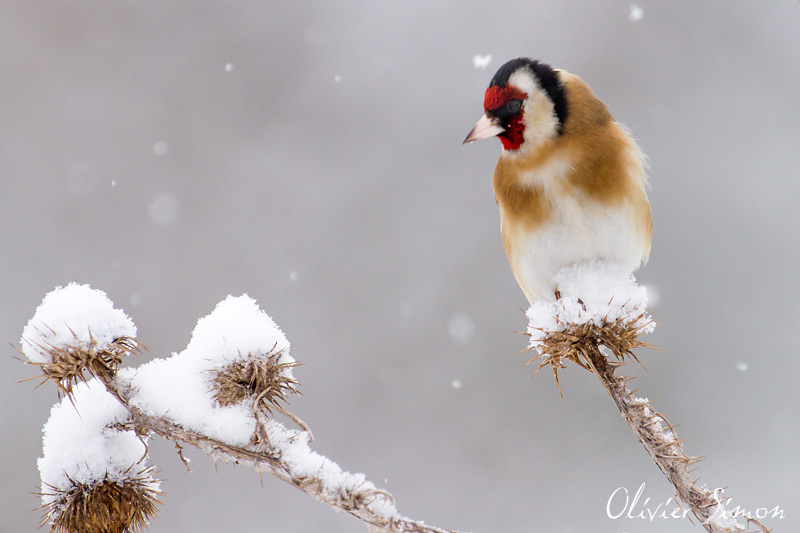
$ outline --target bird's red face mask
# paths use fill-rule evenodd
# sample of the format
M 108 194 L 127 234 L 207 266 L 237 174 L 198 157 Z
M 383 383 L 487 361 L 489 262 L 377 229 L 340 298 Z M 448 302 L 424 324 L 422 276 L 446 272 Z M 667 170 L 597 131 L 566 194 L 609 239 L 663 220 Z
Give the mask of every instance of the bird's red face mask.
M 528 95 L 513 86 L 491 86 L 486 90 L 484 104 L 485 113 L 464 141 L 466 143 L 489 137 L 498 136 L 506 150 L 518 150 L 524 142 L 523 134 L 525 129 L 523 103 Z

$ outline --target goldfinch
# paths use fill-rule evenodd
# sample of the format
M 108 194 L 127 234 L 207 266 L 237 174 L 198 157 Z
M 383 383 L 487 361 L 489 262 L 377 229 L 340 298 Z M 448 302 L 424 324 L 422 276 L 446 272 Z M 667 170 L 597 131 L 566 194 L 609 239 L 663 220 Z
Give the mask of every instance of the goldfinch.
M 615 121 L 604 105 L 581 78 L 533 59 L 519 58 L 505 63 L 493 77 L 485 94 L 483 116 L 464 140 L 465 144 L 476 140 L 497 136 L 504 147 L 494 171 L 493 186 L 499 208 L 503 243 L 513 274 L 529 302 L 557 299 L 554 276 L 561 268 L 575 263 L 601 259 L 614 261 L 631 273 L 649 259 L 652 232 L 651 213 L 646 191 L 645 158 L 637 144 L 625 128 Z

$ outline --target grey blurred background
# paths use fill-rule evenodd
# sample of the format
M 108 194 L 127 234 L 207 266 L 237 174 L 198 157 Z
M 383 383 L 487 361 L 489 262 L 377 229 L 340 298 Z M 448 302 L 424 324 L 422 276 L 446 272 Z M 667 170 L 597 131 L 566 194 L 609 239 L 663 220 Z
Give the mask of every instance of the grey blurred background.
M 3 1 L 0 16 L 0 125 L 2 288 L 0 340 L 14 344 L 46 291 L 74 280 L 100 288 L 132 316 L 149 351 L 139 361 L 182 350 L 196 321 L 228 294 L 251 294 L 285 331 L 292 344 L 304 395 L 291 405 L 317 434 L 316 450 L 392 492 L 402 513 L 441 527 L 478 532 L 700 532 L 686 520 L 608 519 L 605 506 L 616 487 L 644 488 L 652 509 L 674 494 L 591 375 L 573 366 L 562 372 L 563 401 L 547 371 L 532 381 L 524 346 L 524 303 L 503 254 L 490 178 L 501 145 L 493 139 L 462 148 L 461 141 L 482 112 L 483 92 L 492 74 L 507 59 L 528 54 L 580 75 L 633 132 L 651 158 L 654 245 L 650 262 L 637 276 L 659 298 L 653 310 L 661 324 L 649 341 L 665 350 L 643 352 L 638 386 L 679 428 L 689 454 L 709 456 L 698 472 L 709 486 L 722 486 L 746 509 L 782 507 L 785 519 L 764 521 L 779 533 L 800 530 L 797 305 L 800 106 L 800 8 L 794 0 L 640 1 L 413 2 L 235 1 L 118 2 L 65 0 L 56 2 Z M 262 482 L 249 469 L 215 465 L 199 452 L 188 450 L 195 472 L 187 474 L 169 443 L 155 442 L 150 449 L 165 481 L 165 504 L 150 531 L 363 532 L 364 526 L 272 478 Z M 17 382 L 34 374 L 7 346 L 0 392 L 0 532 L 34 531 L 39 519 L 37 456 L 55 390 Z M 488 69 L 475 68 L 473 57 L 492 54 Z

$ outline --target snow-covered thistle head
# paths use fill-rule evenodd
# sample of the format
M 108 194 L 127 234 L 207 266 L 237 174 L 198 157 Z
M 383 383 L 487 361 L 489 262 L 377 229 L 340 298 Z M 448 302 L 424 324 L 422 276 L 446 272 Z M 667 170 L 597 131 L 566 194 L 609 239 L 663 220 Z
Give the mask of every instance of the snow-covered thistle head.
M 281 409 L 280 402 L 287 402 L 287 394 L 296 393 L 296 383 L 291 370 L 299 364 L 289 355 L 289 343 L 284 334 L 271 318 L 261 310 L 255 300 L 246 295 L 237 297 L 230 296 L 218 304 L 213 312 L 199 320 L 192 334 L 192 338 L 182 356 L 201 362 L 206 372 L 209 388 L 214 402 L 222 407 L 244 404 L 253 410 L 269 414 L 273 408 Z
M 87 285 L 71 284 L 65 287 L 59 287 L 47 294 L 24 329 L 21 339 L 22 352 L 32 364 L 39 366 L 43 373 L 40 377 L 56 383 L 60 393 L 70 394 L 77 383 L 86 381 L 92 376 L 109 376 L 113 374 L 123 357 L 140 351 L 141 345 L 135 340 L 136 328 L 131 319 L 121 310 L 115 308 L 104 292 L 92 289 Z
M 184 360 L 199 373 L 204 391 L 203 397 L 192 403 L 192 412 L 203 405 L 209 414 L 224 416 L 223 413 L 238 413 L 251 421 L 271 417 L 274 410 L 303 424 L 284 408 L 290 394 L 298 394 L 296 381 L 291 370 L 299 364 L 289 355 L 290 344 L 281 330 L 253 299 L 246 295 L 236 297 L 230 296 L 216 305 L 214 311 L 198 321 L 187 348 L 172 359 Z M 249 438 L 250 443 L 262 442 L 257 423 Z M 226 435 L 227 440 L 233 435 Z
M 572 265 L 561 270 L 555 278 L 559 298 L 554 302 L 540 301 L 533 303 L 527 312 L 528 319 L 529 349 L 535 349 L 539 354 L 526 364 L 540 361 L 537 371 L 546 366 L 551 366 L 558 385 L 558 369 L 565 368 L 564 360 L 570 360 L 582 367 L 589 369 L 591 353 L 599 349 L 607 349 L 613 353 L 617 364 L 624 364 L 626 356 L 638 362 L 633 352 L 636 347 L 650 346 L 639 340 L 640 336 L 655 330 L 655 323 L 647 310 L 647 296 L 645 288 L 637 285 L 631 274 L 617 264 L 603 261 L 595 261 Z
M 159 492 L 159 481 L 154 478 L 154 468 L 147 465 L 147 449 L 145 438 L 123 427 L 129 420 L 127 410 L 105 388 L 97 379 L 77 385 L 69 399 L 64 398 L 54 406 L 44 428 L 43 455 L 38 461 L 42 490 L 43 524 L 50 523 L 52 533 L 120 533 L 140 531 L 156 513 Z
M 52 498 L 50 502 L 42 507 L 46 510 L 42 525 L 51 524 L 51 533 L 133 533 L 144 530 L 157 513 L 159 491 L 154 488 L 153 467 L 132 473 L 122 481 L 113 481 L 107 478 L 98 483 L 85 484 L 76 482 L 66 491 L 50 487 L 50 492 L 43 494 Z

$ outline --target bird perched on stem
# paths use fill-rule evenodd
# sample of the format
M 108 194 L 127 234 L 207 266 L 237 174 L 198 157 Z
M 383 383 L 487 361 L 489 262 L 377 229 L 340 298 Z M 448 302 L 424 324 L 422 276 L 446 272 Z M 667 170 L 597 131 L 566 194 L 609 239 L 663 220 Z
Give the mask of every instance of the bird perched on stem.
M 631 273 L 648 259 L 651 245 L 651 213 L 646 191 L 645 157 L 626 129 L 615 121 L 604 105 L 580 77 L 532 59 L 518 58 L 505 63 L 493 77 L 485 94 L 483 115 L 463 143 L 496 136 L 502 141 L 503 149 L 494 171 L 493 186 L 500 213 L 503 244 L 514 275 L 529 302 L 558 298 L 554 278 L 560 268 L 576 263 L 600 259 L 615 261 Z

